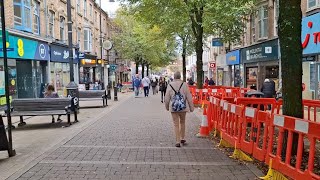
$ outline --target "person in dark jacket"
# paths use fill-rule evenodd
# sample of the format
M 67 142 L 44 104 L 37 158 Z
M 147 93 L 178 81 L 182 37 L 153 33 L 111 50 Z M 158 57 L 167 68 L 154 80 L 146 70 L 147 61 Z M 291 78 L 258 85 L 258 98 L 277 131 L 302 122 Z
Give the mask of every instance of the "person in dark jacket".
M 189 85 L 193 86 L 194 84 L 194 82 L 191 77 L 190 79 L 189 77 L 188 81 L 188 85 Z
M 260 91 L 264 93 L 264 97 L 266 98 L 270 98 L 274 97 L 276 91 L 275 90 L 275 86 L 269 79 L 265 79 L 261 89 L 262 90 Z
M 274 98 L 275 96 L 275 86 L 273 82 L 268 79 L 265 79 L 261 89 L 261 93 L 262 92 L 264 93 L 264 97 L 267 98 Z M 271 105 L 268 105 L 268 109 L 270 110 L 271 109 Z
M 211 77 L 208 83 L 208 85 L 212 86 L 216 84 L 215 83 L 213 79 Z

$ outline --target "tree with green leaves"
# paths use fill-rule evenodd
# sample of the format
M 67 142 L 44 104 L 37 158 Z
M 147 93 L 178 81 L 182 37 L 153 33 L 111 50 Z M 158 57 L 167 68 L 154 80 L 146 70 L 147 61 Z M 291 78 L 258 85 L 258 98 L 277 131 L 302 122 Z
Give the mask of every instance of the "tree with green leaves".
M 129 59 L 135 61 L 137 70 L 140 63 L 143 69 L 142 73 L 144 74 L 144 67 L 147 66 L 164 66 L 168 64 L 175 56 L 174 51 L 174 44 L 173 40 L 165 38 L 161 35 L 161 30 L 159 27 L 144 23 L 140 21 L 137 21 L 135 17 L 128 12 L 128 9 L 124 8 L 117 12 L 117 17 L 113 20 L 116 25 L 120 30 L 118 33 L 114 34 L 113 39 L 116 48 L 125 59 Z
M 188 32 L 189 37 L 193 39 L 193 47 L 196 53 L 197 59 L 197 84 L 198 88 L 202 88 L 203 80 L 203 69 L 202 71 L 203 64 L 202 60 L 203 54 L 204 37 L 207 35 L 213 35 L 221 37 L 229 42 L 238 41 L 243 32 L 243 28 L 244 24 L 242 20 L 250 11 L 254 0 L 232 0 L 224 1 L 202 0 L 126 0 L 133 8 L 140 9 L 139 13 L 148 18 L 150 22 L 154 22 L 159 25 L 161 29 L 166 29 L 171 30 L 172 33 L 176 34 L 184 32 L 184 28 L 190 29 Z

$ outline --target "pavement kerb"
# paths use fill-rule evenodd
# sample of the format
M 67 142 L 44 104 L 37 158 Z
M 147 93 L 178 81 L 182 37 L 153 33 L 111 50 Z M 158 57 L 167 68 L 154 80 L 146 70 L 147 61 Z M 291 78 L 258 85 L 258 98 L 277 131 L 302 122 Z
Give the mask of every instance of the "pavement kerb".
M 254 165 L 255 164 L 248 162 L 250 163 L 243 163 L 252 173 L 258 177 L 261 177 L 265 175 Z M 202 114 L 202 109 L 200 108 L 195 108 L 195 111 L 193 113 L 199 120 L 199 122 L 201 122 Z
M 40 162 L 49 154 L 53 152 L 64 144 L 71 140 L 73 138 L 80 133 L 93 125 L 104 116 L 112 112 L 112 111 L 123 103 L 124 103 L 132 97 L 131 95 L 128 95 L 123 97 L 124 100 L 119 101 L 115 104 L 110 107 L 109 105 L 102 113 L 101 113 L 91 121 L 84 122 L 81 126 L 76 127 L 73 129 L 71 129 L 71 134 L 58 143 L 47 147 L 46 150 L 33 160 L 29 163 L 17 171 L 7 178 L 5 179 L 10 180 L 14 180 L 18 178 L 28 170 L 30 169 Z M 107 108 L 111 108 L 109 109 L 107 109 Z

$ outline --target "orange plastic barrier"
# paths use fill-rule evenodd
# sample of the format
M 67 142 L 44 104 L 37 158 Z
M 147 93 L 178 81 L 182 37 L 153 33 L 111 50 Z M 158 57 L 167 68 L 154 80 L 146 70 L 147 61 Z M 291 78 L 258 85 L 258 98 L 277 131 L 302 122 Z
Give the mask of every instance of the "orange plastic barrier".
M 271 106 L 271 112 L 275 112 L 274 111 L 277 106 L 277 101 L 273 98 L 249 98 L 241 97 L 236 99 L 236 104 L 241 105 L 247 106 L 249 107 L 258 108 L 260 110 L 264 110 L 264 111 L 268 110 L 268 106 Z
M 307 110 L 304 112 L 304 118 L 308 120 L 316 122 L 320 122 L 320 118 L 318 121 L 317 116 L 318 112 L 317 112 L 320 108 L 320 100 L 308 100 L 304 99 L 303 102 L 304 111 L 305 109 Z M 280 110 L 282 106 L 283 100 L 281 99 L 277 101 L 277 105 L 276 110 L 277 114 L 280 114 Z
M 240 148 L 240 143 L 241 131 L 242 123 L 240 118 L 242 117 L 243 111 L 243 107 L 233 104 L 227 103 L 229 111 L 229 113 L 225 120 L 225 124 L 221 130 L 222 135 L 223 139 L 229 143 L 231 145 L 238 148 L 239 146 Z
M 313 172 L 315 165 L 315 158 L 316 142 L 320 140 L 320 124 L 310 121 L 282 115 L 274 114 L 272 120 L 270 128 L 268 150 L 268 156 L 266 159 L 267 164 L 271 158 L 272 161 L 272 168 L 286 175 L 291 178 L 300 180 L 301 179 L 320 179 L 320 175 Z M 292 166 L 291 161 L 293 138 L 293 133 L 297 133 L 299 135 L 298 144 L 298 149 L 296 158 L 296 162 Z M 303 156 L 304 142 L 304 138 L 308 138 L 310 145 L 308 156 L 307 166 L 302 168 Z M 285 133 L 286 130 L 288 133 L 288 137 L 286 151 L 286 155 L 287 156 L 283 157 L 284 161 L 282 159 L 282 149 Z
M 238 88 L 226 88 L 223 95 L 225 97 L 240 97 L 240 89 Z
M 244 152 L 256 159 L 270 165 L 270 168 L 278 172 L 272 171 L 265 177 L 280 178 L 279 172 L 293 179 L 301 179 L 320 180 L 320 172 L 316 172 L 314 168 L 320 166 L 319 150 L 320 136 L 320 123 L 312 121 L 317 118 L 317 108 L 320 108 L 320 101 L 304 100 L 303 105 L 307 111 L 306 115 L 308 119 L 301 119 L 277 114 L 282 105 L 282 101 L 277 101 L 272 98 L 241 98 L 241 88 L 236 98 L 232 97 L 226 97 L 225 94 L 219 94 L 217 89 L 214 96 L 210 96 L 208 103 L 208 126 L 210 131 L 213 129 L 221 132 L 221 140 L 220 145 L 224 146 L 225 142 L 234 147 L 236 152 L 231 156 L 235 158 L 248 159 L 246 155 L 240 154 Z M 299 134 L 297 156 L 292 156 L 293 133 Z M 286 144 L 285 157 L 282 157 L 282 147 L 284 144 L 285 132 L 289 133 Z M 226 88 L 221 88 L 219 92 L 224 92 Z M 272 105 L 270 111 L 268 111 L 268 105 Z M 206 91 L 201 93 L 205 95 Z M 277 112 L 274 111 L 276 107 Z
M 271 116 L 269 112 L 262 111 L 258 111 L 257 117 L 255 125 L 256 135 L 254 142 L 253 149 L 253 157 L 258 160 L 264 162 L 267 152 L 268 131 L 268 129 L 269 125 L 270 127 Z
M 253 152 L 253 145 L 256 135 L 255 125 L 257 116 L 257 108 L 245 107 L 244 113 L 242 117 L 241 116 L 242 128 L 240 143 L 240 149 L 249 154 L 252 154 Z

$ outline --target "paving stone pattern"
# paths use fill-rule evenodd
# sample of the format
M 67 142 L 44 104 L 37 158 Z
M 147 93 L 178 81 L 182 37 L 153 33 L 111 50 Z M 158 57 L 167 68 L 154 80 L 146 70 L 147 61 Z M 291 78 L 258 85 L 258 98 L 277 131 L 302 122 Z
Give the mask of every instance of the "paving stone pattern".
M 74 179 L 78 180 L 87 179 L 133 179 L 137 180 L 146 179 L 206 179 L 210 180 L 243 179 L 255 179 L 256 177 L 246 166 L 239 164 L 225 155 L 219 150 L 215 149 L 212 143 L 207 139 L 196 138 L 195 135 L 198 131 L 200 120 L 192 113 L 187 114 L 187 130 L 186 139 L 188 144 L 180 148 L 174 147 L 175 141 L 173 129 L 173 124 L 169 113 L 165 111 L 164 104 L 161 103 L 159 95 L 151 95 L 147 98 L 131 98 L 122 104 L 117 108 L 91 126 L 90 126 L 53 152 L 49 154 L 37 164 L 31 168 L 20 177 L 18 179 L 22 180 L 27 179 Z

